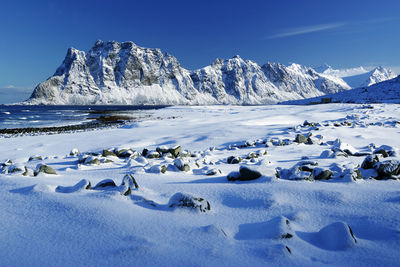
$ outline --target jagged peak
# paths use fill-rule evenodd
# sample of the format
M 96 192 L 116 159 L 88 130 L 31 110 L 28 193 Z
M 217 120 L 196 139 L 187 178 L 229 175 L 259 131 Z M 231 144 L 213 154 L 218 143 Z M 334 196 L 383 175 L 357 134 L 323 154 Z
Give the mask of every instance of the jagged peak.
M 312 68 L 316 71 L 316 72 L 321 73 L 332 71 L 333 69 L 329 64 L 325 63 L 317 67 Z

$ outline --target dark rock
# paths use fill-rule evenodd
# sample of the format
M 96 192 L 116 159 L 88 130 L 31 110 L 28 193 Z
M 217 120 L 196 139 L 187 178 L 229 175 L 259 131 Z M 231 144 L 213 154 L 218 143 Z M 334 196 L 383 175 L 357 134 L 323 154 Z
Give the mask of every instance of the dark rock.
M 354 178 L 357 179 L 363 179 L 363 177 L 361 171 L 359 169 L 355 169 L 354 172 Z
M 263 175 L 258 171 L 254 170 L 247 168 L 249 167 L 241 166 L 239 170 L 239 172 L 232 172 L 227 175 L 227 176 L 228 181 L 237 181 L 235 180 L 244 181 L 248 181 L 257 179 L 261 177 Z
M 222 170 L 217 169 L 219 170 L 215 169 L 210 169 L 212 170 L 208 170 L 206 173 L 207 176 L 215 175 L 222 172 L 220 171 Z
M 258 154 L 254 152 L 250 152 L 246 158 L 247 159 L 258 158 Z
M 293 235 L 289 233 L 285 233 L 287 234 L 284 234 L 280 237 L 284 239 L 289 239 L 293 237 Z
M 28 161 L 39 160 L 43 160 L 42 156 L 33 156 L 29 157 Z
M 297 134 L 295 140 L 295 142 L 300 143 L 306 143 L 307 141 L 307 137 L 301 134 Z
M 230 172 L 227 176 L 227 180 L 230 181 L 234 181 L 239 180 L 240 174 L 239 172 L 233 171 L 234 172 Z
M 131 188 L 129 187 L 128 186 L 126 190 L 123 190 L 125 191 L 121 193 L 125 196 L 126 196 L 130 195 L 132 192 Z
M 379 175 L 378 179 L 390 178 L 391 176 L 395 175 L 395 176 L 400 174 L 400 161 L 396 160 L 386 160 L 388 161 L 381 162 L 376 164 L 375 167 L 376 168 Z
M 315 127 L 316 125 L 316 123 L 314 122 L 308 122 L 306 119 L 303 123 L 303 126 L 308 126 Z
M 104 149 L 102 153 L 103 158 L 104 157 L 111 156 L 118 156 L 112 151 Z
M 374 165 L 379 162 L 379 160 L 378 156 L 374 155 L 376 156 L 368 155 L 364 160 L 361 165 L 361 168 L 366 169 L 370 169 L 374 168 Z
M 56 175 L 57 174 L 55 170 L 51 167 L 44 164 L 38 164 L 34 173 L 34 176 L 38 176 L 37 175 L 42 172 L 48 174 Z
M 202 198 L 198 197 L 195 197 L 188 194 L 178 193 L 177 193 L 171 197 L 168 204 L 170 208 L 174 208 L 178 207 L 183 208 L 187 208 L 200 211 L 201 212 L 205 212 L 210 210 L 210 203 Z
M 333 176 L 333 172 L 329 170 L 323 170 L 320 168 L 315 168 L 313 171 L 313 175 L 315 180 L 328 180 Z
M 100 160 L 98 158 L 91 156 L 89 157 L 88 157 L 84 160 L 84 164 L 91 165 L 100 165 Z
M 28 174 L 28 170 L 26 166 L 24 166 L 24 172 L 21 174 L 24 176 L 28 176 L 29 172 Z
M 146 156 L 148 157 L 146 158 L 152 159 L 156 158 L 160 158 L 160 156 L 161 156 L 159 152 L 155 151 L 148 151 Z
M 227 163 L 230 164 L 237 164 L 241 162 L 243 160 L 239 157 L 237 157 L 231 156 L 227 158 Z
M 180 170 L 186 172 L 190 171 L 190 166 L 185 162 L 181 159 L 180 158 L 176 158 L 174 161 L 174 165 Z
M 97 185 L 93 188 L 96 189 L 110 187 L 116 187 L 116 186 L 115 182 L 111 179 L 105 179 L 103 180 L 96 184 Z
M 118 150 L 116 153 L 117 156 L 121 158 L 126 158 L 131 157 L 134 153 L 135 152 L 130 149 L 120 149 L 122 150 Z
M 169 152 L 169 148 L 165 147 L 157 147 L 156 150 L 158 152 L 161 154 L 168 153 Z
M 181 146 L 176 146 L 174 147 L 169 149 L 169 151 L 174 158 L 178 157 L 178 156 L 181 151 Z
M 373 152 L 373 154 L 381 154 L 384 158 L 389 157 L 389 154 L 385 149 L 381 148 L 382 149 L 378 149 Z
M 240 175 L 239 178 L 240 181 L 247 181 L 257 179 L 263 175 L 258 171 L 254 170 L 253 170 L 247 167 L 243 166 L 241 166 L 239 170 Z
M 162 165 L 161 168 L 161 173 L 166 173 L 167 169 L 167 166 L 166 165 Z

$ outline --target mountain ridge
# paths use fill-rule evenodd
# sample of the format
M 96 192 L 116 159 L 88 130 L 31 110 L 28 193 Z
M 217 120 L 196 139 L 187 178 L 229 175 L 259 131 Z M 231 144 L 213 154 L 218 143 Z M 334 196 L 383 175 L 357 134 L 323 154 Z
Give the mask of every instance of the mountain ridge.
M 133 104 L 137 105 L 150 104 L 175 105 L 242 104 L 272 104 L 287 100 L 293 100 L 320 96 L 352 89 L 342 78 L 317 72 L 311 68 L 297 64 L 288 66 L 278 63 L 267 63 L 261 66 L 250 60 L 244 60 L 238 56 L 228 59 L 216 59 L 211 65 L 192 71 L 183 68 L 175 57 L 156 48 L 146 48 L 138 46 L 132 42 L 99 41 L 87 52 L 72 48 L 68 49 L 67 54 L 63 62 L 53 75 L 43 82 L 36 86 L 30 98 L 23 104 L 61 104 L 72 105 L 107 104 Z

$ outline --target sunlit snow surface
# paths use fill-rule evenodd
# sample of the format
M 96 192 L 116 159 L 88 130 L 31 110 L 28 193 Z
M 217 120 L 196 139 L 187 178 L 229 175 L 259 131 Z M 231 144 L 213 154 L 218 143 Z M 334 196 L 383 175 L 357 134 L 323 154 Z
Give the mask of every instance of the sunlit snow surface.
M 217 266 L 302 266 L 319 265 L 342 266 L 393 266 L 398 264 L 400 228 L 400 182 L 396 180 L 384 180 L 364 179 L 355 181 L 337 178 L 326 181 L 292 181 L 275 178 L 275 168 L 291 168 L 304 157 L 317 162 L 321 168 L 332 169 L 334 165 L 361 164 L 365 157 L 353 157 L 321 158 L 321 153 L 330 148 L 336 139 L 360 152 L 368 152 L 370 144 L 391 146 L 396 152 L 400 145 L 399 131 L 400 105 L 362 105 L 328 104 L 308 106 L 226 106 L 172 107 L 154 111 L 153 116 L 169 119 L 144 121 L 118 128 L 68 134 L 0 138 L 0 163 L 10 159 L 15 165 L 28 167 L 29 176 L 14 174 L 0 174 L 0 253 L 1 265 L 8 266 Z M 78 165 L 78 156 L 69 156 L 71 149 L 78 148 L 81 153 L 98 152 L 113 148 L 131 148 L 140 152 L 145 148 L 153 151 L 159 146 L 173 147 L 177 145 L 199 156 L 187 159 L 191 167 L 190 171 L 167 170 L 165 174 L 153 172 L 152 166 L 171 163 L 168 159 L 129 160 L 110 156 L 113 162 L 96 165 Z M 89 180 L 93 186 L 103 179 L 113 179 L 118 186 L 126 173 L 132 173 L 140 187 L 127 197 L 115 190 L 80 190 L 68 194 L 55 189 L 58 186 L 73 186 L 83 179 Z M 202 213 L 182 208 L 173 209 L 168 206 L 169 200 L 177 191 L 209 200 L 211 211 Z M 245 182 L 228 182 L 226 176 L 231 171 L 238 171 L 240 166 L 247 166 L 258 170 L 264 175 L 256 180 Z M 282 139 L 293 140 L 298 133 L 306 134 L 310 132 L 324 143 L 311 145 L 291 143 L 281 146 L 271 144 L 267 147 L 260 141 Z M 254 161 L 244 160 L 239 164 L 226 164 L 227 156 L 245 156 L 264 149 L 269 153 Z M 34 178 L 33 171 L 38 163 L 45 163 L 56 170 L 57 175 L 40 174 Z M 306 121 L 322 123 L 318 130 L 312 127 L 294 127 Z M 233 150 L 227 149 L 258 139 L 257 145 Z M 212 176 L 204 175 L 209 169 L 218 169 L 222 172 Z M 28 161 L 31 155 L 40 155 L 44 159 Z M 281 238 L 286 233 L 291 233 L 292 238 Z M 340 125 L 345 121 L 350 122 L 351 126 Z M 347 226 L 351 227 L 356 243 Z

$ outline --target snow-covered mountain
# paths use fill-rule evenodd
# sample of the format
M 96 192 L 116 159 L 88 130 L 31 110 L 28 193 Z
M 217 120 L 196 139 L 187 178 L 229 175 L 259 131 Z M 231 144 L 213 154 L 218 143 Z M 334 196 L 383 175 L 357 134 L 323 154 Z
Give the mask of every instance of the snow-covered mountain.
M 349 103 L 400 103 L 400 75 L 395 78 L 368 86 L 345 91 L 333 94 L 328 94 L 324 96 L 314 98 L 291 101 L 283 102 L 283 104 L 312 104 L 332 102 Z
M 321 66 L 314 69 L 321 74 L 338 77 L 343 79 L 351 88 L 355 88 L 368 86 L 384 81 L 397 77 L 390 69 L 381 66 L 373 68 L 366 68 L 361 66 L 356 68 L 338 69 L 334 69 L 330 66 L 326 64 Z
M 218 59 L 211 65 L 198 70 L 192 71 L 187 70 L 180 65 L 176 58 L 159 50 L 140 47 L 131 42 L 97 41 L 89 51 L 84 52 L 70 47 L 62 64 L 52 77 L 38 85 L 34 90 L 31 97 L 25 104 L 166 104 L 182 104 L 191 105 L 214 104 L 268 104 L 286 100 L 307 98 L 350 89 L 349 85 L 339 77 L 317 72 L 311 68 L 295 64 L 287 66 L 277 63 L 268 63 L 261 66 L 249 60 L 244 60 L 237 56 L 226 60 Z

